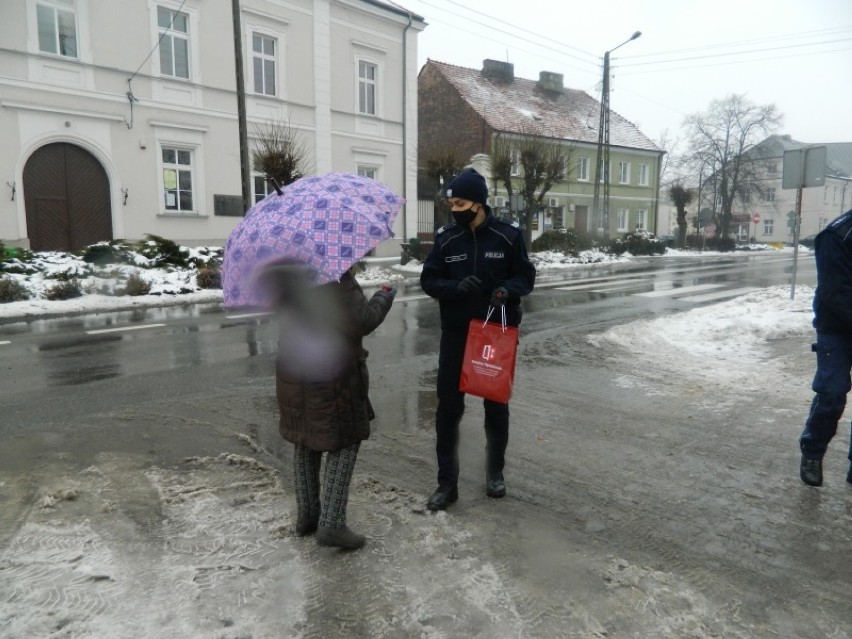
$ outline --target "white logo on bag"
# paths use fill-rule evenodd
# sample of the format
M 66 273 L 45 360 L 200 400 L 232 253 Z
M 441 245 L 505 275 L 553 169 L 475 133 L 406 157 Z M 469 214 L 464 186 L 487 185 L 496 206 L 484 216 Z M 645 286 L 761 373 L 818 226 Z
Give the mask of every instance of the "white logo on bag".
M 496 355 L 496 349 L 494 349 L 493 345 L 487 344 L 483 346 L 482 353 L 482 359 L 487 361 L 495 359 Z

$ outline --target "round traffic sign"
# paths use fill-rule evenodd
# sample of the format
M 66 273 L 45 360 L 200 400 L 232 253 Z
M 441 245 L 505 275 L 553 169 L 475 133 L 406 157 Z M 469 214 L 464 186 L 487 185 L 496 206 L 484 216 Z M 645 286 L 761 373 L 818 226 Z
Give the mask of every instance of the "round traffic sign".
M 753 217 L 753 220 L 754 224 L 758 224 L 760 220 L 760 215 L 756 213 L 755 213 Z

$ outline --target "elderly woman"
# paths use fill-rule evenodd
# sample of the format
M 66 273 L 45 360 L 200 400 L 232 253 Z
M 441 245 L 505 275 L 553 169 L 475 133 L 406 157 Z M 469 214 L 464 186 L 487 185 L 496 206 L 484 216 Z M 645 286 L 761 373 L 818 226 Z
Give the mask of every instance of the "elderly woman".
M 302 536 L 314 533 L 320 545 L 356 550 L 365 544 L 365 537 L 350 530 L 345 523 L 350 483 L 360 443 L 369 437 L 373 412 L 368 398 L 369 380 L 366 362 L 368 352 L 362 347 L 362 339 L 381 324 L 391 307 L 397 290 L 386 287 L 367 299 L 351 270 L 335 282 L 316 287 L 307 286 L 305 272 L 285 265 L 270 270 L 271 280 L 277 284 L 281 324 L 276 371 L 276 392 L 280 414 L 279 431 L 284 439 L 294 444 L 294 469 L 298 516 L 295 533 Z M 323 452 L 326 456 L 322 482 L 320 476 Z

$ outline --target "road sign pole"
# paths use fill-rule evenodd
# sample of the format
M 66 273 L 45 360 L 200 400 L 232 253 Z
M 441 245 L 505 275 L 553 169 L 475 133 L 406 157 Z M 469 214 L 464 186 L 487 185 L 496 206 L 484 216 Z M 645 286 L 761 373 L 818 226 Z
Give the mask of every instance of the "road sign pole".
M 800 186 L 797 190 L 796 205 L 796 214 L 794 224 L 794 236 L 793 240 L 794 244 L 794 256 L 793 263 L 790 299 L 794 301 L 795 293 L 795 289 L 797 274 L 797 265 L 798 251 L 799 235 L 801 219 L 801 210 L 803 189 Z

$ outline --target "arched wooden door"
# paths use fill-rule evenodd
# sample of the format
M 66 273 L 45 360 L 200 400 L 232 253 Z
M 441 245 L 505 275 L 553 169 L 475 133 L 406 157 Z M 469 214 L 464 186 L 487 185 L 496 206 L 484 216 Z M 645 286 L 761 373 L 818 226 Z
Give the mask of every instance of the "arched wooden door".
M 109 179 L 103 167 L 93 155 L 79 146 L 68 143 L 52 143 L 39 148 L 27 161 L 23 173 L 27 228 L 31 249 L 35 251 L 77 251 L 91 244 L 113 238 Z

